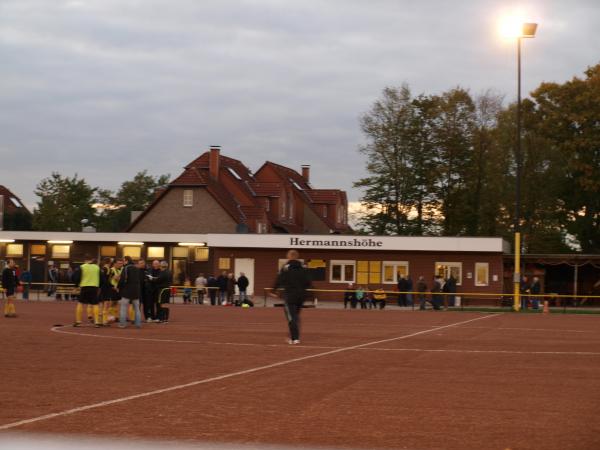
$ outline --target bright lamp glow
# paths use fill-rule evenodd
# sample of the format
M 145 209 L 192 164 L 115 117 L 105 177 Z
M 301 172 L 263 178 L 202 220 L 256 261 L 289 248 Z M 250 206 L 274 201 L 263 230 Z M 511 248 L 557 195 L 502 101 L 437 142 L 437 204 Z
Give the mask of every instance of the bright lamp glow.
M 71 240 L 48 240 L 47 242 L 50 244 L 71 244 L 74 242 Z
M 203 243 L 192 243 L 182 242 L 177 244 L 180 246 L 197 247 L 203 247 L 207 244 Z
M 530 38 L 534 37 L 538 25 L 529 21 L 521 13 L 515 13 L 504 16 L 500 19 L 498 24 L 498 28 L 500 36 L 507 39 L 524 38 Z
M 13 243 L 16 241 L 13 239 L 0 239 L 0 243 Z
M 143 246 L 144 244 L 144 242 L 134 242 L 122 241 L 117 243 L 119 244 L 117 245 L 128 246 Z

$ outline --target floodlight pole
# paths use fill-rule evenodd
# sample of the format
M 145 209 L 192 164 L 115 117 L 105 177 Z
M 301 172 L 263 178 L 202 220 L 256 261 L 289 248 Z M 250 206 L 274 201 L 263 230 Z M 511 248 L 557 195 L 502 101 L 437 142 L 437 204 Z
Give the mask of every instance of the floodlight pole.
M 513 311 L 519 311 L 521 307 L 520 291 L 521 275 L 520 271 L 521 259 L 520 211 L 521 209 L 521 176 L 522 166 L 521 143 L 521 40 L 521 36 L 517 36 L 517 91 L 516 144 L 515 156 L 516 162 L 515 206 L 514 217 L 514 274 L 513 278 L 514 288 L 514 294 Z

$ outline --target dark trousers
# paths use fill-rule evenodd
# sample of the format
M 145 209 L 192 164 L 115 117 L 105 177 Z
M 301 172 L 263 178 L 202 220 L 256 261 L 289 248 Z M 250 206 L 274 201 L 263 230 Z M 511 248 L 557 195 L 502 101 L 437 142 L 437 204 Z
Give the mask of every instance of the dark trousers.
M 299 340 L 300 316 L 300 312 L 302 308 L 302 303 L 287 302 L 287 300 L 284 305 L 284 309 L 289 328 L 290 336 L 290 340 Z
M 209 292 L 210 301 L 211 305 L 215 306 L 216 305 L 216 301 L 217 291 L 214 289 L 210 289 Z
M 144 317 L 146 320 L 149 319 L 156 320 L 156 301 L 154 295 L 145 295 L 143 299 L 143 307 Z

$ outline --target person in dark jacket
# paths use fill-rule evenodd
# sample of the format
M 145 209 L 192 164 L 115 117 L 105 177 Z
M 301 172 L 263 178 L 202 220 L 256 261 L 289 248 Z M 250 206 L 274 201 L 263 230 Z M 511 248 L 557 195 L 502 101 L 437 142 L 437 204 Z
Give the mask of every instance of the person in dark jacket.
M 457 288 L 457 282 L 453 275 L 451 274 L 444 284 L 443 288 L 443 292 L 447 293 L 449 295 L 445 295 L 445 302 L 447 306 L 455 306 L 455 295 Z
M 277 296 L 274 292 L 279 289 L 283 289 L 284 301 L 284 308 L 289 328 L 290 337 L 288 344 L 300 344 L 300 312 L 307 295 L 307 291 L 311 286 L 311 284 L 308 272 L 302 265 L 298 259 L 300 254 L 295 250 L 288 250 L 287 255 L 288 261 L 281 270 L 278 275 L 271 295 Z
M 399 293 L 398 302 L 398 307 L 403 307 L 408 306 L 407 295 L 408 290 L 409 292 L 409 284 L 407 280 L 404 275 L 401 275 L 397 283 L 397 288 Z
M 528 308 L 529 300 L 529 295 L 531 292 L 531 286 L 527 276 L 523 276 L 520 283 L 521 303 L 521 309 L 525 310 Z
M 233 273 L 229 273 L 227 276 L 227 304 L 232 305 L 239 306 L 239 303 L 237 302 L 234 303 L 235 289 L 237 282 L 235 278 Z
M 209 275 L 208 279 L 207 280 L 207 289 L 210 300 L 210 304 L 214 307 L 217 303 L 217 301 L 218 287 L 219 287 L 217 279 L 212 275 Z
M 421 310 L 425 310 L 426 308 L 426 297 L 427 287 L 428 287 L 424 277 L 423 276 L 419 276 L 417 283 L 417 288 L 419 304 L 419 309 Z
M 353 283 L 349 283 L 348 286 L 348 290 L 344 291 L 344 309 L 348 308 L 348 303 L 352 309 L 356 309 L 357 302 L 356 293 L 353 287 Z
M 228 280 L 226 271 L 222 271 L 222 273 L 217 277 L 218 295 L 218 304 L 221 305 L 226 304 L 227 292 Z
M 127 312 L 130 302 L 133 306 L 134 312 L 134 323 L 137 328 L 141 328 L 140 297 L 140 271 L 129 256 L 124 256 L 124 266 L 118 284 L 118 288 L 121 298 L 119 301 L 120 305 L 119 322 L 119 328 L 126 328 Z
M 5 291 L 6 301 L 4 307 L 4 317 L 9 318 L 13 318 L 17 317 L 14 302 L 16 289 L 19 283 L 16 273 L 14 260 L 10 259 L 7 265 L 3 270 L 1 279 L 2 283 L 2 287 Z
M 539 303 L 540 297 L 536 297 L 541 293 L 541 287 L 540 282 L 538 277 L 533 277 L 531 286 L 530 287 L 530 294 L 532 295 L 531 299 L 532 305 L 532 309 L 539 309 Z
M 172 274 L 166 261 L 161 261 L 160 266 L 160 272 L 154 281 L 158 294 L 158 301 L 157 308 L 158 321 L 161 323 L 168 323 L 170 315 L 169 303 L 170 299 L 170 287 L 172 283 Z
M 159 292 L 155 281 L 158 277 L 160 273 L 160 260 L 153 260 L 151 267 L 147 270 L 145 275 L 146 279 L 146 289 L 147 291 L 143 306 L 144 308 L 144 315 L 146 322 L 158 322 L 158 316 L 157 312 L 159 300 Z
M 240 275 L 237 280 L 237 284 L 239 292 L 239 296 L 240 304 L 247 304 L 247 291 L 249 284 L 249 279 L 246 277 L 244 272 L 240 272 Z
M 439 293 L 442 292 L 442 277 L 438 276 L 435 276 L 433 282 L 431 290 L 432 296 L 431 302 L 434 310 L 440 310 L 442 303 L 442 295 Z

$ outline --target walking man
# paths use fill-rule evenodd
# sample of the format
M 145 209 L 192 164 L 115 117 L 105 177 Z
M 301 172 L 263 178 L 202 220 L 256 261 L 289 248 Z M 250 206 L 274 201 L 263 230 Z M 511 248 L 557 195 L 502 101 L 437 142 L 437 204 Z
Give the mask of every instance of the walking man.
M 240 272 L 240 275 L 237 280 L 237 284 L 239 292 L 239 297 L 240 305 L 242 305 L 246 303 L 247 299 L 247 291 L 249 284 L 249 279 L 246 277 L 244 272 Z
M 311 285 L 310 279 L 307 271 L 298 259 L 300 254 L 295 250 L 288 250 L 287 255 L 288 262 L 284 266 L 279 273 L 274 286 L 274 290 L 283 289 L 284 293 L 284 308 L 289 328 L 290 337 L 288 341 L 289 344 L 300 344 L 300 312 L 307 294 L 307 290 Z M 274 292 L 270 292 L 272 296 L 277 296 Z

